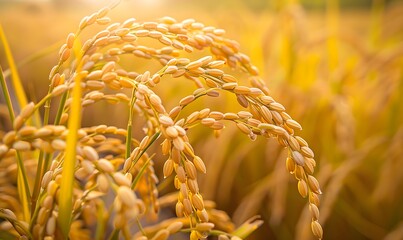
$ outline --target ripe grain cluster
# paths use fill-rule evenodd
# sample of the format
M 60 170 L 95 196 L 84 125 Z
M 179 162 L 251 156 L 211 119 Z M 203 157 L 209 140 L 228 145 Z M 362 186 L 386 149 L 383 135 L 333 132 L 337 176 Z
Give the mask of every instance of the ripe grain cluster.
M 321 240 L 323 234 L 319 219 L 319 196 L 321 192 L 318 181 L 313 175 L 315 166 L 314 154 L 306 141 L 297 134 L 303 127 L 286 112 L 285 107 L 270 96 L 268 89 L 249 57 L 240 52 L 240 46 L 233 40 L 226 38 L 224 30 L 205 25 L 192 19 L 181 21 L 168 17 L 144 23 L 131 18 L 121 23 L 113 23 L 107 15 L 110 9 L 105 8 L 89 16 L 84 17 L 75 33 L 69 33 L 59 52 L 59 60 L 49 74 L 50 85 L 48 94 L 36 103 L 32 102 L 23 107 L 13 122 L 13 129 L 4 134 L 0 146 L 0 169 L 3 189 L 9 196 L 9 204 L 0 210 L 1 217 L 7 220 L 0 227 L 24 239 L 58 239 L 63 236 L 73 239 L 97 237 L 101 238 L 122 236 L 126 239 L 148 239 L 161 240 L 181 232 L 188 233 L 190 239 L 204 239 L 213 234 L 222 239 L 244 239 L 262 222 L 258 220 L 248 221 L 236 231 L 228 215 L 215 209 L 215 204 L 203 198 L 198 183 L 199 175 L 208 175 L 208 170 L 193 145 L 188 133 L 197 126 L 208 128 L 219 136 L 226 126 L 233 125 L 253 141 L 258 137 L 276 138 L 281 146 L 288 149 L 288 156 L 285 162 L 286 169 L 298 180 L 297 188 L 301 196 L 308 199 L 312 220 L 312 233 Z M 78 119 L 73 109 L 83 109 L 101 101 L 113 104 L 122 103 L 126 105 L 129 113 L 127 128 L 103 125 L 73 128 L 73 123 Z M 158 94 L 160 81 L 184 81 L 192 81 L 195 87 L 193 91 L 180 99 L 174 107 L 167 108 L 166 101 Z M 188 114 L 184 109 L 189 106 L 198 107 L 197 99 L 216 98 L 223 94 L 233 95 L 242 110 L 235 112 L 222 112 L 209 108 L 201 108 Z M 176 194 L 159 196 L 158 183 L 163 180 L 158 178 L 154 168 L 154 154 L 149 148 L 159 143 L 165 159 L 162 172 L 165 179 L 172 176 Z M 60 198 L 69 156 L 74 151 L 71 207 L 59 203 L 66 199 Z M 125 68 L 121 61 L 124 56 L 152 62 L 160 70 L 136 72 L 136 65 L 131 69 Z M 81 42 L 80 33 L 94 25 L 107 26 L 88 39 Z M 21 178 L 15 186 L 17 172 L 23 171 L 28 182 L 28 193 L 21 192 Z M 157 215 L 161 208 L 173 208 L 177 217 L 165 219 Z M 52 123 L 48 117 L 52 101 L 57 102 L 57 114 Z M 250 84 L 243 84 L 231 72 L 243 72 Z M 43 107 L 45 114 L 41 122 L 35 122 L 33 117 Z M 143 220 L 150 217 L 157 219 L 157 224 L 143 227 Z M 143 137 L 133 137 L 133 126 L 143 129 Z M 143 118 L 145 125 L 135 124 L 133 116 Z M 26 209 L 21 209 L 19 202 L 28 199 Z M 204 50 L 210 50 L 210 54 L 200 57 Z M 18 158 L 22 159 L 24 164 L 18 164 Z

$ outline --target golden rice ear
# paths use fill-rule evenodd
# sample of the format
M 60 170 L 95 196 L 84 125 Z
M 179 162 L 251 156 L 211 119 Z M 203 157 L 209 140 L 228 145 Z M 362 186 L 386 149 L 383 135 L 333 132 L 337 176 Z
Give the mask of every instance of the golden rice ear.
M 106 223 L 115 229 L 109 238 L 119 238 L 120 233 L 126 238 L 133 238 L 130 223 L 136 222 L 140 230 L 136 237 L 163 240 L 185 227 L 191 239 L 198 239 L 219 234 L 221 238 L 242 239 L 250 235 L 263 222 L 256 218 L 250 219 L 234 231 L 232 222 L 225 212 L 214 210 L 215 205 L 204 199 L 202 189 L 198 184 L 199 173 L 208 174 L 206 165 L 194 147 L 191 132 L 194 127 L 204 127 L 218 137 L 226 130 L 227 125 L 234 125 L 253 142 L 259 137 L 276 139 L 279 145 L 288 149 L 289 154 L 285 165 L 298 181 L 298 190 L 302 197 L 309 196 L 312 218 L 312 231 L 319 238 L 323 233 L 319 223 L 318 196 L 321 192 L 318 181 L 312 175 L 315 165 L 314 154 L 305 141 L 294 134 L 302 126 L 290 117 L 283 105 L 270 96 L 267 88 L 249 57 L 240 52 L 239 44 L 224 36 L 224 30 L 205 25 L 192 19 L 178 22 L 170 17 L 151 22 L 145 22 L 129 19 L 121 23 L 111 23 L 81 44 L 81 32 L 95 24 L 107 24 L 111 21 L 106 15 L 110 8 L 105 8 L 82 19 L 76 32 L 68 35 L 58 54 L 58 63 L 50 70 L 48 94 L 36 104 L 25 104 L 20 115 L 12 117 L 13 129 L 4 135 L 0 155 L 8 157 L 16 152 L 34 156 L 36 150 L 40 151 L 37 174 L 34 185 L 32 213 L 31 226 L 26 227 L 23 223 L 13 227 L 21 234 L 32 231 L 35 238 L 54 238 L 61 234 L 66 239 L 79 219 L 91 230 L 96 223 L 96 218 L 100 218 L 98 237 L 102 239 Z M 113 125 L 81 126 L 82 111 L 100 101 L 110 104 L 123 104 L 128 111 L 117 116 L 127 118 L 127 125 L 125 129 Z M 160 164 L 166 182 L 172 180 L 177 191 L 169 203 L 175 206 L 176 217 L 171 218 L 177 223 L 171 224 L 156 215 L 163 204 L 158 195 L 167 188 L 165 183 L 158 186 L 160 173 L 154 169 L 154 157 L 160 152 L 152 147 L 157 144 L 159 137 L 166 160 Z M 167 111 L 168 104 L 159 92 L 163 81 L 189 80 L 197 87 L 177 98 L 171 111 Z M 205 107 L 187 112 L 190 107 L 201 107 L 199 99 L 212 98 L 211 108 L 217 108 L 215 100 L 222 94 L 228 94 L 238 101 L 233 103 L 240 108 L 233 112 L 223 112 Z M 30 215 L 27 173 L 23 172 L 22 156 L 17 155 L 20 198 L 23 203 L 25 218 Z M 160 69 L 137 72 L 137 65 L 128 67 L 123 61 L 126 56 L 154 62 Z M 44 126 L 29 126 L 29 120 L 40 107 L 44 107 Z M 155 226 L 143 228 L 140 219 L 146 216 L 158 220 Z M 55 121 L 49 125 L 51 101 L 58 101 Z M 231 74 L 232 70 L 243 72 L 249 81 L 240 81 L 236 76 Z M 196 53 L 204 49 L 211 49 L 211 55 L 199 57 Z M 186 59 L 183 54 L 193 55 Z

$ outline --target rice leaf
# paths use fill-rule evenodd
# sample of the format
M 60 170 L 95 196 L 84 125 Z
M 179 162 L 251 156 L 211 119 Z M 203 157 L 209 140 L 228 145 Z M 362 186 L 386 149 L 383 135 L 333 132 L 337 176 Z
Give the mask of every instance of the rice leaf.
M 29 209 L 29 202 L 30 194 L 28 182 L 26 172 L 20 155 L 17 151 L 17 158 L 18 174 L 17 172 L 18 181 L 17 181 L 19 197 L 21 200 L 23 209 L 24 217 L 25 220 L 29 220 L 30 216 Z M 3 76 L 3 72 L 1 66 L 0 67 L 0 83 L 2 88 L 3 94 L 6 100 L 7 105 L 11 121 L 13 122 L 15 118 L 15 116 L 8 89 L 5 80 Z M 0 25 L 0 29 L 1 31 L 1 27 Z
M 28 104 L 28 102 L 22 83 L 17 70 L 19 68 L 18 67 L 15 62 L 10 48 L 2 27 L 0 23 L 0 38 L 5 52 L 11 73 L 11 76 L 12 82 L 20 109 L 24 107 L 24 106 Z M 35 126 L 39 127 L 41 123 L 41 121 L 40 116 L 38 111 L 35 111 L 33 115 L 34 122 Z M 28 124 L 32 124 L 32 120 L 28 118 L 27 122 Z
M 15 90 L 16 95 L 19 105 L 21 108 L 25 106 L 28 102 L 17 70 L 17 67 L 14 61 L 8 42 L 6 38 L 2 27 L 0 23 L 0 37 L 5 53 L 11 71 L 12 83 Z
M 66 152 L 63 167 L 62 179 L 60 189 L 60 197 L 58 223 L 65 239 L 68 239 L 69 232 L 71 224 L 73 191 L 76 156 L 76 148 L 78 136 L 78 132 L 81 122 L 81 108 L 82 110 L 81 102 L 82 90 L 80 85 L 82 76 L 78 74 L 74 77 L 75 85 L 72 91 L 72 99 L 73 99 L 70 112 L 70 117 L 68 123 L 68 127 L 69 133 L 67 137 L 67 141 Z M 79 72 L 82 66 L 80 48 L 74 48 L 78 64 L 76 71 Z M 76 45 L 79 45 L 78 41 L 76 41 Z
M 7 107 L 8 107 L 9 115 L 11 122 L 13 122 L 15 118 L 15 114 L 13 108 L 10 96 L 9 91 L 4 78 L 2 67 L 0 65 L 0 82 L 2 89 L 3 94 L 6 101 Z

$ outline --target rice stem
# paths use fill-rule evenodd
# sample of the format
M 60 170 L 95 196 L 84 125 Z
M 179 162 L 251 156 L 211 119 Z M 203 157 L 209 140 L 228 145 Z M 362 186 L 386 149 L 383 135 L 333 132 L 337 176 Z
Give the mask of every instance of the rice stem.
M 66 152 L 64 161 L 63 166 L 62 179 L 60 189 L 60 197 L 58 222 L 62 231 L 62 233 L 65 239 L 68 239 L 69 232 L 71 224 L 72 208 L 73 190 L 74 180 L 74 176 L 76 157 L 76 148 L 78 136 L 78 131 L 80 127 L 81 121 L 81 100 L 82 90 L 80 85 L 82 76 L 80 74 L 76 74 L 74 79 L 75 85 L 72 91 L 72 104 L 70 116 L 68 123 L 68 127 L 69 133 L 67 137 Z M 82 67 L 81 54 L 77 50 L 76 55 L 78 64 L 76 72 L 80 71 Z
M 9 93 L 9 91 L 6 83 L 4 77 L 3 72 L 1 66 L 0 67 L 0 83 L 1 85 L 4 98 L 5 98 L 9 113 L 9 115 L 11 122 L 13 122 L 15 118 L 15 116 L 11 100 Z
M 131 149 L 132 128 L 132 121 L 133 109 L 136 98 L 135 95 L 136 88 L 133 88 L 132 95 L 129 107 L 129 117 L 127 127 L 126 146 L 126 153 L 125 155 L 126 159 L 130 157 Z
M 8 42 L 6 38 L 2 27 L 0 23 L 0 38 L 3 45 L 6 57 L 10 68 L 12 80 L 12 82 L 16 95 L 18 103 L 21 108 L 28 104 L 27 98 L 20 79 L 15 62 L 14 61 Z
M 17 155 L 18 177 L 18 181 L 17 183 L 19 196 L 22 202 L 24 217 L 25 220 L 29 220 L 30 216 L 29 209 L 29 202 L 30 194 L 27 176 L 24 165 L 21 157 L 19 153 L 17 151 Z M 4 78 L 1 66 L 0 67 L 0 83 L 2 87 L 3 94 L 5 98 L 7 105 L 11 121 L 13 122 L 15 118 L 15 116 L 8 88 Z M 0 25 L 0 29 L 1 31 L 1 27 Z

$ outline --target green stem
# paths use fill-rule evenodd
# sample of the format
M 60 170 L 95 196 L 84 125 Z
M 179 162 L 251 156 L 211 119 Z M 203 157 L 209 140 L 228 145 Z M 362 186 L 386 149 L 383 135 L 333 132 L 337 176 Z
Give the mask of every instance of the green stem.
M 31 200 L 32 205 L 31 207 L 31 211 L 34 211 L 36 208 L 37 201 L 40 189 L 42 178 L 48 167 L 51 156 L 50 154 L 46 154 L 42 151 L 41 150 L 38 159 L 38 166 L 35 179 L 34 188 Z M 55 120 L 54 125 L 59 125 L 62 113 L 63 113 L 64 106 L 67 99 L 67 92 L 65 92 L 62 97 L 57 114 Z M 36 105 L 36 108 L 38 108 L 43 104 L 47 104 L 48 99 L 50 102 L 50 94 L 48 94 L 41 102 Z
M 139 181 L 147 167 L 148 167 L 148 165 L 151 160 L 151 158 L 149 158 L 144 164 L 139 172 L 136 176 L 131 186 L 132 190 L 136 185 L 138 181 Z
M 68 123 L 68 128 L 69 134 L 67 135 L 65 156 L 63 164 L 62 180 L 60 186 L 59 209 L 58 222 L 64 239 L 68 240 L 72 220 L 73 200 L 74 176 L 76 160 L 76 149 L 78 138 L 78 131 L 81 125 L 81 111 L 82 107 L 81 103 L 82 91 L 81 85 L 82 77 L 78 74 L 74 78 L 75 87 L 72 90 L 72 101 L 70 113 L 70 117 Z M 78 50 L 75 52 L 78 65 L 75 71 L 79 73 L 83 66 L 82 55 Z
M 37 204 L 36 203 L 35 208 L 33 211 L 31 211 L 32 214 L 29 226 L 29 231 L 32 232 L 33 230 L 34 224 L 35 226 L 34 221 L 37 219 L 40 208 L 40 206 L 41 205 Z M 39 197 L 39 201 L 43 201 L 45 194 L 45 192 L 42 192 Z M 32 207 L 31 209 L 33 209 Z
M 31 200 L 31 212 L 35 210 L 39 194 L 41 182 L 42 182 L 42 178 L 47 168 L 48 163 L 50 158 L 49 154 L 43 154 L 45 153 L 41 150 L 38 159 L 38 164 L 34 185 L 34 187 Z M 49 94 L 43 98 L 37 105 L 36 103 L 35 109 L 37 109 L 44 104 L 49 100 L 50 102 L 51 94 Z M 46 156 L 45 162 L 44 160 L 44 156 Z
M 15 116 L 11 100 L 9 93 L 9 91 L 3 75 L 3 71 L 0 65 L 0 82 L 1 84 L 4 97 L 5 98 L 9 113 L 10 119 L 13 124 L 15 117 Z
M 64 109 L 67 98 L 68 92 L 65 92 L 62 96 L 56 117 L 55 118 L 54 125 L 59 125 L 60 123 L 60 122 Z
M 21 155 L 17 151 L 17 155 L 18 177 L 18 181 L 17 181 L 19 196 L 21 200 L 23 207 L 23 211 L 25 220 L 28 220 L 30 215 L 29 210 L 29 206 L 30 192 L 28 183 L 27 176 Z M 0 67 L 0 83 L 2 87 L 3 94 L 5 98 L 7 105 L 11 121 L 14 122 L 15 116 L 11 100 L 9 93 L 3 74 L 1 66 Z
M 162 132 L 156 132 L 152 137 L 149 144 L 143 149 L 133 162 L 129 170 L 127 171 L 130 172 L 131 170 L 136 164 L 141 157 L 147 150 L 159 137 L 161 133 Z
M 125 155 L 126 159 L 130 157 L 131 151 L 131 147 L 132 129 L 132 123 L 133 107 L 136 99 L 135 94 L 136 88 L 133 88 L 132 95 L 129 107 L 129 116 L 127 128 L 126 145 L 126 153 Z
M 29 205 L 30 193 L 27 176 L 25 168 L 20 154 L 17 150 L 16 154 L 17 156 L 17 163 L 18 169 L 17 178 L 18 176 L 17 186 L 19 194 L 22 204 L 24 216 L 25 221 L 29 221 L 30 217 L 30 209 Z
M 146 236 L 146 233 L 138 217 L 136 217 L 136 222 L 139 229 L 143 235 L 144 236 Z
M 34 212 L 36 208 L 36 205 L 40 190 L 41 183 L 43 174 L 44 174 L 43 169 L 43 161 L 39 161 L 38 163 L 36 175 L 34 185 L 33 191 L 31 199 L 31 212 Z M 42 151 L 41 150 L 38 158 L 41 160 L 43 159 L 44 152 Z
M 6 56 L 10 68 L 11 74 L 11 81 L 14 88 L 15 95 L 20 108 L 22 108 L 27 105 L 27 98 L 22 84 L 17 69 L 11 50 L 5 35 L 2 27 L 0 23 L 0 39 L 2 44 L 3 44 L 5 56 Z

